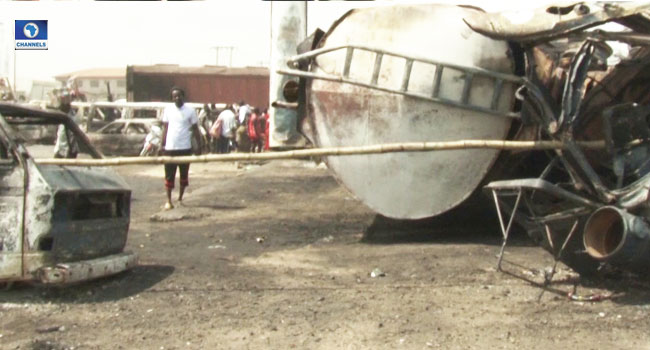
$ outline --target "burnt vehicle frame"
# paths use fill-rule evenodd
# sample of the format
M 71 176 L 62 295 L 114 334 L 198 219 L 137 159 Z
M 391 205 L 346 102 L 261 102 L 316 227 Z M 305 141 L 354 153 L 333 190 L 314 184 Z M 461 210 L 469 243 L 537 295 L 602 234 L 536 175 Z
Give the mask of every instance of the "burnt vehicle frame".
M 465 20 L 471 28 L 492 38 L 512 41 L 522 51 L 526 61 L 525 83 L 519 91 L 522 103 L 521 115 L 524 126 L 535 128 L 539 139 L 562 141 L 566 149 L 535 157 L 535 161 L 545 165 L 535 178 L 493 181 L 483 189 L 492 195 L 504 238 L 498 264 L 499 269 L 513 220 L 520 224 L 532 238 L 554 256 L 582 274 L 589 275 L 612 268 L 644 275 L 650 265 L 650 230 L 647 222 L 650 179 L 648 150 L 650 146 L 650 109 L 647 86 L 634 94 L 625 93 L 631 88 L 638 88 L 638 81 L 648 67 L 650 36 L 650 22 L 647 16 L 648 3 L 579 3 L 564 7 L 547 7 L 530 27 L 515 33 L 486 28 L 504 28 L 493 24 L 505 22 L 499 15 Z M 630 45 L 630 56 L 613 65 L 608 65 L 606 59 L 612 52 L 607 42 L 613 41 Z M 578 145 L 579 140 L 604 139 L 606 147 L 603 151 L 586 150 Z M 628 31 L 608 32 L 601 29 L 585 30 L 611 21 L 626 27 Z M 553 59 L 543 50 L 550 46 L 565 47 L 564 55 Z M 567 19 L 548 26 L 544 18 L 562 13 Z M 509 218 L 503 216 L 502 209 L 510 214 Z
M 91 143 L 105 155 L 110 156 L 138 156 L 144 145 L 146 136 L 155 120 L 162 120 L 162 115 L 166 107 L 173 104 L 169 102 L 119 102 L 97 101 L 95 102 L 72 102 L 72 107 L 77 110 L 77 114 L 81 119 L 82 127 L 88 134 Z M 129 133 L 126 129 L 123 133 L 106 133 L 101 130 L 116 123 L 123 123 L 132 124 L 141 129 L 140 125 L 148 130 L 133 133 Z M 199 130 L 201 134 L 201 143 L 200 147 L 205 154 L 209 151 L 209 143 L 207 130 L 203 125 L 199 125 Z M 185 101 L 185 105 L 194 109 L 198 116 L 204 104 Z M 225 104 L 216 104 L 217 108 L 225 108 Z
M 63 125 L 74 134 L 81 152 L 93 158 L 102 158 L 102 154 L 92 147 L 87 138 L 71 118 L 61 112 L 29 108 L 13 104 L 0 103 L 0 170 L 1 182 L 0 201 L 2 212 L 0 239 L 0 282 L 26 281 L 47 284 L 60 284 L 77 282 L 115 274 L 133 267 L 137 262 L 137 255 L 123 250 L 127 239 L 130 217 L 130 202 L 131 192 L 123 179 L 109 168 L 39 165 L 28 151 L 27 146 L 31 141 L 20 131 L 26 127 Z
M 132 119 L 118 119 L 110 122 L 94 132 L 88 132 L 88 137 L 91 143 L 105 155 L 109 156 L 113 155 L 124 156 L 139 156 L 147 135 L 151 130 L 151 126 L 159 119 L 145 118 Z
M 582 274 L 590 275 L 611 267 L 643 275 L 650 265 L 650 231 L 648 223 L 650 190 L 650 93 L 646 81 L 650 66 L 650 4 L 643 2 L 616 3 L 612 2 L 578 2 L 563 6 L 548 6 L 535 12 L 527 23 L 514 23 L 502 13 L 479 13 L 462 18 L 470 29 L 493 40 L 507 42 L 513 67 L 511 74 L 478 70 L 433 60 L 428 57 L 412 57 L 362 43 L 322 49 L 322 39 L 332 32 L 317 31 L 297 46 L 298 55 L 287 59 L 288 68 L 279 68 L 276 73 L 297 79 L 286 82 L 283 90 L 285 101 L 274 101 L 274 107 L 297 111 L 297 130 L 304 135 L 300 127 L 311 113 L 310 94 L 311 81 L 320 80 L 351 85 L 491 114 L 506 82 L 518 85 L 513 113 L 504 116 L 514 119 L 509 138 L 516 140 L 550 140 L 563 142 L 565 148 L 550 152 L 503 152 L 498 158 L 502 168 L 516 164 L 516 171 L 501 171 L 495 178 L 507 179 L 484 183 L 484 191 L 493 198 L 504 238 L 498 268 L 514 221 L 524 228 L 530 237 L 554 256 Z M 437 65 L 432 96 L 421 96 L 408 92 L 413 61 Z M 376 82 L 385 55 L 403 58 L 405 62 L 401 88 L 385 89 Z M 464 86 L 457 100 L 441 99 L 437 94 L 442 68 L 452 68 L 465 74 Z M 488 108 L 478 108 L 467 101 L 473 77 L 481 74 L 494 79 L 494 91 Z M 376 56 L 370 81 L 355 81 L 349 78 L 349 66 L 355 50 L 363 50 Z M 312 72 L 317 56 L 334 50 L 346 52 L 340 76 Z M 607 58 L 613 54 L 608 42 L 629 44 L 630 54 L 618 63 L 608 65 Z M 580 141 L 605 141 L 606 149 L 595 151 L 581 147 Z M 624 31 L 607 31 L 596 27 L 611 22 L 624 26 Z

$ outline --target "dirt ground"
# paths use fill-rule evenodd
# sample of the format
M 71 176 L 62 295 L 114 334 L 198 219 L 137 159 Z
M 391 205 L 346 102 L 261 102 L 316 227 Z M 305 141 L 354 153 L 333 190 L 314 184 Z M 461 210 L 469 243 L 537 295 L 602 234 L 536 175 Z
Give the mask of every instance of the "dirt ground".
M 0 349 L 430 349 L 539 349 L 562 348 L 587 349 L 650 349 L 650 293 L 646 283 L 630 280 L 585 281 L 562 266 L 548 289 L 541 296 L 544 270 L 552 265 L 552 257 L 518 234 L 506 250 L 504 272 L 495 271 L 501 236 L 487 199 L 483 210 L 459 211 L 413 227 L 379 218 L 338 185 L 325 169 L 308 162 L 287 161 L 237 167 L 234 163 L 193 164 L 190 184 L 184 206 L 163 213 L 160 208 L 164 201 L 161 166 L 133 166 L 117 168 L 133 188 L 131 231 L 126 249 L 139 253 L 140 266 L 117 276 L 64 288 L 49 288 L 19 285 L 0 293 Z M 614 293 L 612 298 L 598 302 L 570 301 L 566 295 L 577 284 L 577 294 Z

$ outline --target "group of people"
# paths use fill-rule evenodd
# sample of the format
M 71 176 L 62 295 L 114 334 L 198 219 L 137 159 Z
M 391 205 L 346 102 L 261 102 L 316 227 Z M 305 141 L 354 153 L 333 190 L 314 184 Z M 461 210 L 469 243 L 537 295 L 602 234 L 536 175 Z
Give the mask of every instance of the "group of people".
M 162 117 L 162 132 L 161 151 L 164 156 L 186 156 L 194 154 L 201 155 L 201 147 L 192 148 L 192 140 L 197 145 L 201 145 L 201 134 L 199 126 L 209 130 L 210 142 L 216 144 L 216 153 L 228 153 L 235 148 L 241 152 L 261 152 L 269 149 L 268 137 L 269 133 L 269 115 L 266 109 L 262 112 L 257 108 L 251 107 L 242 100 L 239 104 L 227 105 L 225 109 L 218 111 L 213 103 L 211 107 L 206 104 L 198 116 L 195 109 L 185 105 L 185 93 L 183 89 L 178 87 L 173 87 L 170 92 L 173 103 L 165 108 Z M 167 209 L 173 209 L 172 192 L 175 186 L 175 180 L 177 169 L 180 174 L 178 202 L 182 203 L 184 193 L 189 184 L 189 163 L 168 163 L 164 165 L 166 197 L 166 202 L 162 208 Z M 55 158 L 76 158 L 78 151 L 78 145 L 73 133 L 62 124 L 57 131 L 57 135 L 55 147 Z M 74 119 L 75 115 L 71 110 L 70 96 L 66 95 L 60 97 L 59 109 Z
M 260 111 L 258 108 L 249 106 L 244 100 L 237 104 L 230 104 L 220 111 L 218 111 L 213 103 L 212 106 L 205 104 L 199 116 L 199 121 L 208 132 L 210 139 L 211 148 L 218 153 L 228 153 L 233 150 L 241 152 L 261 152 L 268 148 L 269 122 L 268 124 L 269 115 L 267 110 Z

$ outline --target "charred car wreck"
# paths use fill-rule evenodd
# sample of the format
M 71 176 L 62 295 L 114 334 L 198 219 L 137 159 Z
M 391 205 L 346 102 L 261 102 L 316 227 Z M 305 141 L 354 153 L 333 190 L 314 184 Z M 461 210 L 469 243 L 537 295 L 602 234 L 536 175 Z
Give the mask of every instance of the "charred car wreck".
M 86 155 L 95 158 L 103 157 L 89 143 L 87 138 L 71 118 L 60 112 L 28 108 L 13 104 L 0 103 L 0 201 L 2 213 L 0 220 L 0 282 L 27 281 L 46 283 L 67 283 L 81 281 L 114 274 L 133 267 L 137 261 L 136 254 L 124 252 L 129 225 L 131 192 L 126 183 L 112 170 L 105 168 L 47 165 L 38 165 L 30 154 L 33 148 L 36 153 L 42 145 L 35 144 L 29 139 L 30 131 L 37 127 L 54 128 L 62 124 L 75 135 L 82 156 Z
M 403 219 L 416 219 L 440 214 L 456 206 L 481 187 L 495 202 L 505 244 L 514 222 L 524 228 L 532 238 L 559 260 L 583 274 L 594 274 L 609 267 L 643 275 L 650 267 L 650 5 L 637 2 L 580 2 L 565 6 L 550 6 L 535 12 L 489 13 L 475 7 L 439 5 L 397 5 L 349 11 L 326 32 L 317 31 L 297 46 L 297 54 L 275 68 L 285 98 L 273 105 L 296 112 L 295 129 L 315 145 L 325 147 L 400 142 L 476 139 L 539 140 L 561 141 L 565 147 L 552 151 L 516 151 L 472 150 L 327 158 L 328 166 L 348 189 L 373 209 L 386 216 Z M 271 123 L 276 146 L 291 146 L 287 130 L 293 122 L 278 111 Z M 598 149 L 583 147 L 583 141 L 600 141 L 602 146 Z M 294 16 L 288 9 L 283 15 Z

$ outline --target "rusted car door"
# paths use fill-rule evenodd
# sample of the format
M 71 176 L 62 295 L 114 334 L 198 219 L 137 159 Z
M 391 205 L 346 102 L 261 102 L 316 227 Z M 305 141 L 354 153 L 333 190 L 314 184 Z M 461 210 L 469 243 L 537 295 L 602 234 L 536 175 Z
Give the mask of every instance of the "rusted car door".
M 25 187 L 26 175 L 15 145 L 8 136 L 8 126 L 0 116 L 0 281 L 13 279 L 21 277 L 22 273 L 23 230 L 24 226 L 24 213 Z

